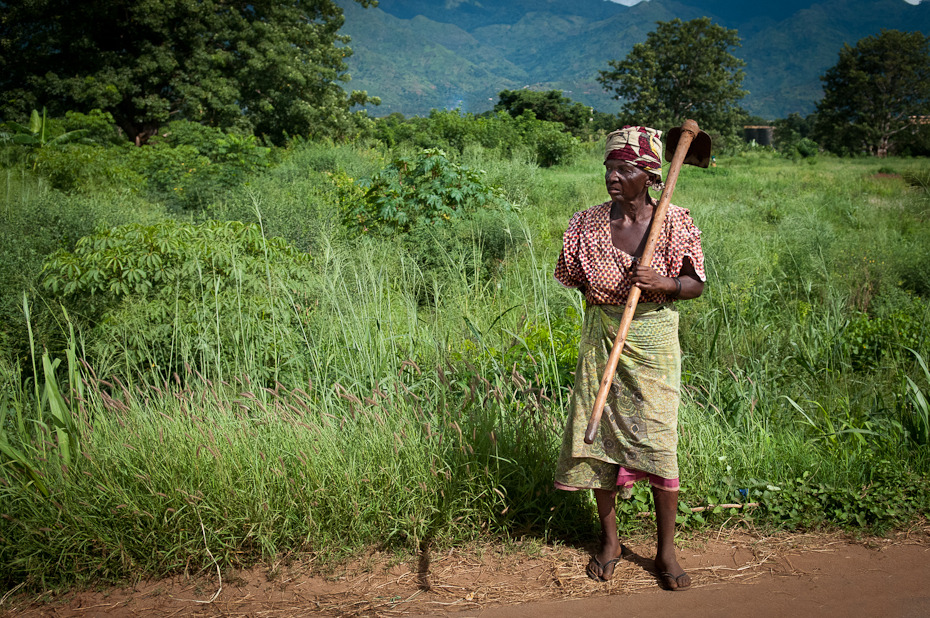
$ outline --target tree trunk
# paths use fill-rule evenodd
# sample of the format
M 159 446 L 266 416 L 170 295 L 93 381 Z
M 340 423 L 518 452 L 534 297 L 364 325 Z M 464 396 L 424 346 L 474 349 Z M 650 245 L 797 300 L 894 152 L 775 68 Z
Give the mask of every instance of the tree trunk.
M 119 127 L 124 131 L 128 138 L 134 142 L 136 146 L 142 146 L 153 136 L 157 134 L 160 124 L 148 122 L 147 123 L 137 124 L 125 118 L 120 118 L 115 120 Z
M 877 146 L 876 155 L 879 158 L 884 158 L 887 156 L 890 145 L 890 141 L 888 135 L 882 135 Z

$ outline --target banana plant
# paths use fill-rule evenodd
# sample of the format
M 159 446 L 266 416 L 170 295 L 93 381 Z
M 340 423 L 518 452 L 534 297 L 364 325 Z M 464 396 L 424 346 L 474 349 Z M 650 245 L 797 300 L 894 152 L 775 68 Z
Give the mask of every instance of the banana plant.
M 57 146 L 84 138 L 89 132 L 85 129 L 72 130 L 53 137 L 49 137 L 49 124 L 45 107 L 40 115 L 37 110 L 33 110 L 30 117 L 30 121 L 28 126 L 23 125 L 9 120 L 5 125 L 13 132 L 10 138 L 11 142 L 36 149 Z M 37 167 L 38 157 L 34 157 L 35 161 L 33 167 L 33 171 Z

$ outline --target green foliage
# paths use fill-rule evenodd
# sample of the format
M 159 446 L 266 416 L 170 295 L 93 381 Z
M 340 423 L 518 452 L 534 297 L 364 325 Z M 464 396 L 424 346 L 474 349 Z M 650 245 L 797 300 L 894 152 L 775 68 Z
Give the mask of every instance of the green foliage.
M 623 103 L 623 113 L 632 123 L 664 128 L 681 125 L 685 119 L 694 119 L 703 130 L 727 136 L 733 135 L 741 125 L 745 113 L 737 103 L 747 93 L 741 89 L 744 62 L 731 54 L 730 49 L 741 45 L 737 32 L 712 23 L 708 16 L 686 22 L 679 19 L 657 23 L 657 28 L 648 34 L 645 42 L 635 44 L 624 60 L 612 60 L 608 62 L 610 69 L 599 71 L 598 82 Z
M 104 147 L 93 143 L 87 144 L 69 144 L 56 149 L 43 149 L 36 154 L 35 161 L 36 172 L 46 180 L 52 188 L 67 193 L 78 193 L 86 195 L 111 193 L 124 195 L 140 193 L 146 185 L 146 180 L 135 161 L 134 153 L 126 152 L 132 147 L 127 144 L 115 147 Z
M 149 226 L 131 224 L 100 231 L 79 241 L 73 253 L 61 250 L 50 257 L 45 268 L 45 288 L 89 318 L 95 330 L 93 346 L 100 360 L 118 341 L 125 373 L 132 375 L 152 369 L 164 376 L 180 371 L 184 364 L 213 370 L 220 374 L 234 372 L 247 359 L 255 380 L 267 380 L 301 368 L 296 349 L 304 339 L 302 317 L 312 302 L 310 256 L 297 252 L 280 239 L 263 237 L 259 226 L 209 221 L 197 226 L 169 221 Z
M 232 132 L 228 134 L 219 129 L 188 121 L 173 121 L 165 131 L 151 140 L 149 146 L 133 153 L 132 166 L 145 178 L 147 191 L 168 203 L 185 208 L 205 206 L 227 192 L 235 189 L 249 177 L 270 165 L 270 148 L 260 146 L 255 136 Z
M 465 206 L 399 230 L 396 221 L 369 235 L 341 226 L 343 209 L 358 208 L 375 217 L 358 182 L 400 159 L 409 161 L 386 186 L 403 192 L 399 177 L 429 157 L 357 144 L 294 142 L 267 157 L 273 166 L 248 172 L 240 190 L 222 195 L 205 207 L 206 225 L 166 222 L 145 191 L 121 194 L 86 187 L 67 195 L 49 188 L 42 166 L 0 169 L 0 402 L 9 444 L 25 457 L 0 463 L 0 572 L 6 584 L 43 585 L 177 572 L 186 566 L 243 565 L 287 551 L 311 551 L 323 559 L 374 545 L 412 551 L 490 537 L 588 540 L 597 524 L 589 494 L 553 491 L 549 464 L 557 455 L 574 365 L 583 299 L 552 280 L 552 263 L 570 213 L 604 199 L 597 144 L 589 143 L 569 165 L 540 169 L 519 143 L 509 144 L 513 157 L 466 140 L 460 157 L 435 163 L 451 182 L 431 189 L 432 174 L 422 173 L 423 194 L 439 196 L 469 171 L 482 170 L 475 190 L 503 191 L 520 209 Z M 680 413 L 681 526 L 700 529 L 751 516 L 753 525 L 824 526 L 877 530 L 928 515 L 930 463 L 925 407 L 930 380 L 920 361 L 930 354 L 926 296 L 915 286 L 927 235 L 925 173 L 919 162 L 898 157 L 882 165 L 900 177 L 876 177 L 874 161 L 813 156 L 802 165 L 756 148 L 736 156 L 718 155 L 716 169 L 683 169 L 675 202 L 689 208 L 703 233 L 708 279 L 705 294 L 679 306 L 684 367 Z M 72 342 L 89 364 L 77 374 L 86 390 L 78 397 L 58 366 L 58 392 L 74 414 L 81 453 L 63 475 L 51 408 L 40 406 L 46 375 L 42 347 L 63 362 Z M 70 145 L 50 152 L 98 148 L 128 162 L 147 150 L 188 148 L 217 166 L 223 135 L 188 125 L 149 149 Z M 651 491 L 642 485 L 618 509 L 624 525 L 643 527 Z M 758 510 L 712 509 L 693 513 L 690 508 L 746 500 L 763 504 Z M 450 135 L 468 135 L 468 119 L 456 113 L 442 119 Z M 64 249 L 47 262 L 46 287 L 35 287 L 39 266 L 56 249 Z M 313 262 L 271 235 L 313 252 Z M 24 320 L 22 290 L 30 295 L 31 321 Z M 37 491 L 25 461 L 50 493 Z M 25 442 L 50 454 L 33 457 Z M 40 414 L 50 431 L 35 431 Z
M 150 222 L 162 218 L 163 211 L 130 193 L 110 191 L 105 178 L 93 178 L 88 169 L 80 169 L 75 163 L 80 161 L 71 155 L 72 150 L 106 155 L 107 166 L 125 164 L 112 151 L 93 146 L 72 144 L 62 148 L 43 151 L 38 174 L 34 175 L 26 168 L 0 170 L 0 208 L 0 348 L 6 348 L 20 358 L 27 347 L 26 326 L 22 312 L 22 292 L 27 292 L 32 299 L 40 284 L 42 266 L 47 256 L 60 249 L 70 251 L 81 237 L 89 235 L 98 227 L 108 227 L 131 222 Z M 38 344 L 55 349 L 60 345 L 52 342 L 61 340 L 60 328 L 48 316 L 48 305 L 40 301 L 34 303 L 33 309 L 36 319 L 33 326 Z M 55 177 L 59 162 L 62 175 L 77 173 L 88 182 L 80 187 L 88 193 L 66 195 L 50 188 L 41 174 L 48 173 Z
M 852 317 L 840 340 L 849 356 L 852 367 L 859 371 L 874 367 L 881 362 L 884 355 L 902 347 L 909 348 L 918 347 L 930 331 L 930 324 L 925 323 L 926 317 L 909 310 L 897 310 L 883 316 L 870 316 L 866 314 L 859 314 Z
M 483 208 L 507 208 L 500 191 L 483 183 L 483 172 L 462 166 L 450 160 L 441 149 L 428 149 L 413 157 L 398 157 L 362 185 L 366 188 L 363 202 L 349 204 L 345 216 L 347 223 L 363 231 L 389 235 L 408 231 L 419 225 L 435 225 L 461 218 Z
M 886 460 L 866 461 L 867 483 L 857 488 L 838 487 L 818 481 L 808 471 L 788 481 L 776 491 L 763 495 L 766 514 L 780 524 L 794 529 L 828 524 L 846 528 L 865 528 L 881 533 L 926 511 L 927 480 L 899 463 Z
M 89 113 L 84 113 L 73 111 L 66 111 L 62 124 L 65 131 L 70 132 L 79 130 L 84 132 L 84 139 L 89 142 L 104 145 L 120 145 L 125 144 L 127 140 L 115 123 L 111 114 L 97 109 L 92 109 Z
M 846 44 L 840 52 L 838 62 L 823 75 L 824 96 L 818 105 L 815 138 L 828 149 L 839 154 L 854 154 L 867 153 L 881 157 L 893 153 L 900 139 L 922 128 L 914 121 L 930 114 L 930 39 L 919 32 L 905 32 L 883 29 L 880 34 L 863 38 L 853 48 Z
M 0 36 L 0 91 L 5 92 L 2 114 L 12 116 L 24 113 L 38 101 L 55 101 L 54 114 L 69 109 L 108 111 L 130 139 L 142 144 L 174 115 L 220 127 L 242 126 L 283 142 L 285 133 L 312 134 L 338 134 L 351 128 L 350 105 L 367 101 L 365 93 L 345 94 L 338 82 L 348 80 L 344 58 L 348 55 L 347 38 L 337 33 L 343 22 L 342 10 L 332 0 L 302 0 L 286 3 L 263 0 L 233 7 L 217 2 L 188 3 L 175 0 L 143 0 L 131 3 L 54 0 L 48 2 L 5 4 Z M 357 0 L 366 7 L 370 0 Z
M 43 108 L 41 116 L 37 110 L 32 110 L 29 125 L 25 126 L 12 121 L 4 123 L 15 132 L 10 140 L 14 143 L 39 148 L 61 144 L 84 137 L 87 130 L 80 129 L 58 134 L 53 136 L 46 110 Z
M 578 139 L 564 131 L 564 125 L 558 122 L 551 122 L 537 119 L 532 110 L 525 110 L 519 117 L 513 117 L 503 111 L 493 115 L 476 116 L 452 111 L 432 110 L 428 118 L 412 118 L 406 120 L 398 113 L 376 122 L 372 135 L 392 148 L 410 145 L 421 149 L 438 148 L 461 153 L 471 146 L 478 146 L 498 152 L 503 156 L 512 157 L 530 153 L 536 160 L 537 164 L 543 167 L 570 163 L 577 153 L 579 144 Z
M 908 375 L 904 376 L 907 384 L 906 399 L 909 405 L 905 418 L 905 423 L 910 430 L 910 434 L 916 443 L 926 445 L 930 444 L 930 370 L 924 357 L 914 349 L 907 348 L 914 355 L 922 370 L 922 379 L 924 387 Z
M 593 119 L 593 109 L 564 96 L 561 91 L 553 90 L 543 92 L 528 90 L 504 90 L 499 93 L 499 102 L 494 106 L 494 111 L 505 111 L 512 117 L 519 117 L 526 111 L 532 111 L 537 119 L 552 122 L 559 122 L 575 136 L 582 136 L 590 133 L 589 125 Z
M 485 286 L 499 277 L 508 253 L 516 244 L 513 228 L 519 223 L 513 213 L 507 210 L 483 209 L 462 217 L 452 219 L 439 225 L 420 220 L 405 233 L 395 237 L 416 265 L 423 278 L 411 287 L 419 305 L 431 305 L 444 303 L 445 291 Z
M 488 343 L 488 333 L 507 313 L 518 307 L 514 307 L 503 313 L 483 332 L 465 317 L 471 336 L 451 356 L 455 361 L 484 368 L 485 372 L 496 374 L 510 374 L 526 384 L 535 385 L 543 396 L 552 397 L 561 392 L 568 396 L 573 385 L 580 338 L 580 317 L 574 309 L 569 307 L 560 315 L 551 316 L 546 322 L 528 322 L 522 319 L 518 330 L 512 333 L 506 346 L 499 348 Z
M 45 108 L 40 116 L 37 110 L 32 110 L 28 127 L 12 121 L 4 123 L 5 127 L 11 130 L 13 135 L 8 139 L 11 143 L 23 146 L 30 150 L 34 170 L 38 164 L 38 153 L 48 148 L 58 147 L 64 144 L 84 138 L 87 133 L 83 128 L 53 135 Z
M 120 135 L 109 114 L 98 110 L 85 114 L 68 111 L 64 118 L 49 118 L 44 109 L 41 116 L 34 110 L 28 127 L 7 121 L 4 126 L 14 132 L 9 134 L 3 157 L 7 166 L 28 165 L 54 188 L 66 192 L 84 192 L 114 190 L 125 193 L 135 192 L 143 185 L 143 179 L 131 169 L 130 158 L 122 148 L 129 145 Z
M 33 365 L 34 396 L 30 398 L 14 386 L 12 380 L 21 377 L 15 367 L 10 368 L 0 367 L 0 467 L 9 467 L 14 471 L 24 489 L 37 491 L 45 498 L 49 498 L 49 470 L 41 470 L 51 460 L 58 470 L 54 470 L 54 477 L 68 474 L 78 455 L 80 431 L 74 398 L 81 398 L 84 392 L 84 383 L 78 366 L 74 330 L 70 330 L 67 350 L 68 378 L 66 391 L 59 385 L 57 374 L 61 359 L 52 360 L 47 351 L 43 352 L 41 362 L 44 386 L 40 397 L 39 376 L 36 365 L 36 351 L 32 335 L 30 308 L 25 294 L 23 294 L 23 312 L 29 328 L 30 354 Z

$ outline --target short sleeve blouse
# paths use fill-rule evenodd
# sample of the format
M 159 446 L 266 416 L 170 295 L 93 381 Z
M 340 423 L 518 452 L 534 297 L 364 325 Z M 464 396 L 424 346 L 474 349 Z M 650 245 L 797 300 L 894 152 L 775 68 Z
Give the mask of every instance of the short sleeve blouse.
M 589 304 L 624 305 L 632 287 L 628 274 L 635 258 L 612 245 L 609 225 L 610 201 L 573 214 L 563 237 L 563 247 L 555 268 L 554 278 L 567 287 L 577 287 L 583 291 Z M 680 276 L 684 256 L 689 257 L 696 273 L 702 281 L 706 280 L 700 230 L 695 225 L 688 210 L 669 204 L 662 232 L 657 242 L 652 265 L 658 274 L 668 277 Z M 668 303 L 675 299 L 663 293 L 642 291 L 641 302 Z

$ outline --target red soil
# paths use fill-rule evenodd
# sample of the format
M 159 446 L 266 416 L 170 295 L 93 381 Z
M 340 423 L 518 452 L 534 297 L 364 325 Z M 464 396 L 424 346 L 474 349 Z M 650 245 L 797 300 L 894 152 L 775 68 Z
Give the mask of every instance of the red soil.
M 584 577 L 584 570 L 591 548 L 525 544 L 515 549 L 496 545 L 428 554 L 399 564 L 388 555 L 370 554 L 333 572 L 321 573 L 310 559 L 221 574 L 205 572 L 192 576 L 144 582 L 128 587 L 71 593 L 51 600 L 13 593 L 0 602 L 0 614 L 20 616 L 92 617 L 97 616 L 442 616 L 496 618 L 540 618 L 625 615 L 686 615 L 692 617 L 750 614 L 754 618 L 773 616 L 930 616 L 930 527 L 922 526 L 885 538 L 855 538 L 834 534 L 787 534 L 765 537 L 749 532 L 728 530 L 682 540 L 679 557 L 695 582 L 690 590 L 678 593 L 661 590 L 652 571 L 652 541 L 644 538 L 627 544 L 635 553 L 619 565 L 613 580 L 599 584 Z

